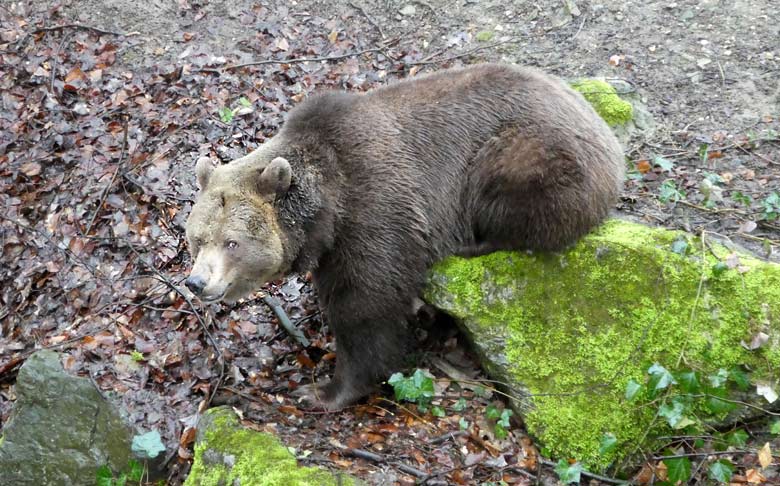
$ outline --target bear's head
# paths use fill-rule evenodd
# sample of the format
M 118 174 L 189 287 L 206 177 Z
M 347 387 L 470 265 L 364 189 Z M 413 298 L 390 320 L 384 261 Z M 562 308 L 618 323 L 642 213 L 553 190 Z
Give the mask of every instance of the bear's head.
M 289 271 L 290 262 L 285 253 L 285 237 L 280 230 L 275 201 L 285 195 L 290 186 L 292 174 L 289 162 L 285 158 L 277 157 L 270 161 L 238 161 L 215 168 L 207 158 L 201 158 L 196 165 L 197 178 L 201 191 L 186 224 L 186 236 L 194 263 L 192 271 L 184 284 L 205 302 L 222 301 L 233 302 L 256 290 L 265 283 L 278 278 Z

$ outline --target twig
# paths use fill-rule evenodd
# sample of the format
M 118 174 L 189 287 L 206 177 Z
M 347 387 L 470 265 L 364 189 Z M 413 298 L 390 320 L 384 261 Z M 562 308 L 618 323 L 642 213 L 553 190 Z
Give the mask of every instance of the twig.
M 291 58 L 279 60 L 275 60 L 271 59 L 259 61 L 255 61 L 239 64 L 226 66 L 219 69 L 209 69 L 207 68 L 196 70 L 196 72 L 210 72 L 219 73 L 250 66 L 274 64 L 291 64 L 309 62 L 334 61 L 351 57 L 355 57 L 369 53 L 380 52 L 383 50 L 379 48 L 372 48 L 340 55 L 308 58 Z
M 125 36 L 135 35 L 135 32 L 127 34 L 119 32 L 110 31 L 94 27 L 81 24 L 72 23 L 70 24 L 65 24 L 56 26 L 46 27 L 40 28 L 33 31 L 33 33 L 38 33 L 55 31 L 67 29 L 86 30 L 92 31 L 100 34 L 120 36 Z
M 282 327 L 299 343 L 304 347 L 308 347 L 310 343 L 300 330 L 292 323 L 278 300 L 268 295 L 264 295 L 263 300 L 274 312 L 277 316 Z
M 457 431 L 449 432 L 443 435 L 430 439 L 428 442 L 429 445 L 437 445 L 442 443 L 450 439 L 455 439 L 456 437 L 467 436 L 470 434 L 467 431 L 459 430 Z
M 112 176 L 109 182 L 103 191 L 98 204 L 84 232 L 86 236 L 90 231 L 109 193 L 111 188 L 114 184 L 120 169 L 122 167 L 126 153 L 128 133 L 128 126 L 129 122 L 126 118 L 123 133 L 123 141 L 119 160 Z
M 62 49 L 70 39 L 72 35 L 66 34 L 63 39 L 52 56 L 52 61 L 49 90 L 52 95 L 56 96 L 54 89 L 54 84 L 56 73 L 58 57 Z
M 731 451 L 717 451 L 705 452 L 697 453 L 697 452 L 677 454 L 664 456 L 654 456 L 652 460 L 659 461 L 669 459 L 687 458 L 694 457 L 721 456 L 726 455 L 747 454 L 752 452 L 750 451 L 733 450 Z
M 456 59 L 464 57 L 479 51 L 496 47 L 500 45 L 505 44 L 511 42 L 515 40 L 514 38 L 510 38 L 505 40 L 483 46 L 480 46 L 463 52 L 459 54 L 454 55 L 439 59 L 431 60 L 423 60 L 406 64 L 412 66 L 419 65 L 424 65 L 433 64 L 450 61 Z
M 611 484 L 622 485 L 627 485 L 636 484 L 636 482 L 617 479 L 592 473 L 586 470 L 582 470 L 581 475 L 585 476 L 601 481 Z M 558 465 L 551 461 L 543 459 L 539 461 L 545 465 L 554 467 Z
M 380 35 L 383 39 L 387 37 L 386 36 L 381 26 L 366 12 L 364 8 L 352 2 L 349 2 L 349 5 L 360 12 L 367 20 L 370 24 L 378 30 Z
M 379 463 L 389 463 L 387 459 L 381 455 L 360 449 L 347 448 L 343 450 L 343 454 Z M 409 474 L 418 478 L 427 478 L 429 475 L 425 472 L 411 466 L 401 463 L 395 463 L 394 465 L 401 471 L 407 474 Z

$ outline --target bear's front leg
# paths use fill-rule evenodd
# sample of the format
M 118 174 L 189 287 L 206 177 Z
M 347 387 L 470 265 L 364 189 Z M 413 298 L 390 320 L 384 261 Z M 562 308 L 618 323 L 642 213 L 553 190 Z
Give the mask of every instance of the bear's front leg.
M 390 373 L 399 367 L 409 343 L 407 319 L 411 303 L 402 304 L 384 296 L 374 296 L 350 291 L 349 295 L 327 300 L 325 311 L 330 326 L 336 337 L 336 368 L 333 378 L 327 382 L 314 384 L 302 387 L 294 393 L 312 406 L 329 410 L 338 410 L 350 405 L 369 394 L 382 381 L 388 378 Z

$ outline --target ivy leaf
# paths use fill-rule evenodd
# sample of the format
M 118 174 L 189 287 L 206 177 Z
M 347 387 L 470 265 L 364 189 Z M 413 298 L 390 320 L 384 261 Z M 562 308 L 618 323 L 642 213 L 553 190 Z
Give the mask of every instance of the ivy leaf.
M 725 272 L 729 268 L 727 264 L 724 262 L 718 262 L 712 266 L 712 272 L 714 276 L 719 276 Z
M 611 433 L 605 433 L 600 440 L 599 453 L 602 457 L 610 454 L 616 450 L 617 446 L 617 439 L 615 435 Z
M 626 386 L 625 397 L 628 402 L 633 401 L 643 386 L 633 379 L 630 379 Z
M 464 417 L 461 417 L 459 421 L 459 426 L 460 430 L 467 430 L 470 424 Z
M 434 395 L 434 385 L 432 377 L 426 375 L 423 370 L 417 369 L 411 377 L 406 377 L 401 373 L 394 373 L 388 380 L 388 384 L 393 386 L 396 400 L 405 400 L 415 403 L 424 407 Z
M 653 160 L 653 165 L 660 167 L 664 171 L 671 171 L 674 166 L 674 162 L 665 158 L 660 156 L 656 156 Z
M 486 409 L 486 418 L 490 420 L 494 420 L 498 419 L 501 415 L 501 413 L 495 405 L 489 405 Z
M 136 454 L 137 457 L 143 457 L 149 459 L 153 459 L 166 450 L 162 442 L 160 434 L 157 430 L 153 430 L 144 434 L 134 436 L 131 447 L 132 452 Z
M 698 373 L 694 371 L 689 371 L 687 372 L 679 373 L 677 377 L 677 381 L 679 382 L 681 390 L 686 393 L 693 394 L 699 393 L 701 389 L 701 385 L 698 377 Z
M 721 388 L 725 383 L 728 378 L 729 374 L 727 370 L 721 368 L 716 374 L 709 375 L 708 379 L 710 383 L 713 388 Z
M 741 369 L 736 367 L 729 370 L 729 379 L 736 384 L 738 388 L 742 391 L 747 391 L 750 387 L 750 383 L 748 375 Z
M 575 483 L 579 483 L 582 470 L 583 470 L 582 465 L 578 462 L 571 464 L 564 459 L 560 459 L 554 470 L 562 483 L 566 484 Z
M 510 409 L 504 409 L 501 413 L 500 419 L 498 420 L 498 424 L 506 428 L 510 428 L 510 424 L 509 420 L 512 415 L 513 415 L 513 411 Z
M 708 473 L 708 478 L 725 483 L 729 483 L 732 477 L 734 471 L 734 467 L 730 461 L 723 459 L 716 461 L 709 466 Z
M 467 402 L 466 402 L 465 398 L 462 397 L 453 405 L 452 409 L 458 412 L 461 412 L 465 410 L 467 406 Z
M 739 429 L 734 431 L 727 434 L 726 439 L 728 444 L 735 447 L 742 447 L 746 445 L 747 439 L 749 438 L 748 433 L 741 429 Z
M 227 107 L 223 107 L 219 109 L 218 113 L 220 117 L 220 120 L 224 123 L 229 123 L 233 120 L 234 116 L 234 115 L 233 111 L 229 108 Z
M 506 439 L 508 435 L 506 428 L 499 424 L 496 424 L 494 428 L 494 435 L 500 440 Z
M 685 255 L 687 250 L 689 246 L 688 242 L 683 238 L 675 240 L 672 244 L 671 249 L 674 253 L 681 255 Z
M 656 362 L 648 370 L 648 372 L 651 376 L 648 387 L 654 390 L 662 390 L 676 383 L 672 374 L 665 368 Z
M 777 435 L 780 435 L 780 420 L 775 420 L 770 427 L 770 433 Z
M 444 409 L 438 406 L 432 406 L 431 411 L 432 415 L 436 417 L 445 417 L 446 415 Z
M 690 459 L 686 457 L 681 458 L 665 459 L 662 462 L 667 466 L 667 477 L 670 483 L 674 484 L 681 481 L 684 485 L 689 480 L 691 473 L 691 464 Z
M 737 408 L 737 405 L 728 401 L 726 401 L 716 396 L 708 396 L 706 402 L 706 406 L 708 410 L 712 413 L 717 415 L 730 412 Z
M 695 423 L 695 422 L 684 415 L 688 408 L 688 405 L 677 397 L 675 397 L 671 404 L 665 403 L 659 407 L 659 416 L 666 418 L 667 422 L 673 429 L 678 430 L 686 427 Z

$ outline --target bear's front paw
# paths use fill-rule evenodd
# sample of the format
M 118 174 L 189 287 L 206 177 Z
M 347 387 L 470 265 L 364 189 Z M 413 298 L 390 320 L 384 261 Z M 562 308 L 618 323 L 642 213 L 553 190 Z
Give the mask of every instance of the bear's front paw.
M 290 394 L 297 397 L 304 406 L 309 409 L 319 409 L 329 411 L 339 411 L 349 406 L 362 397 L 362 394 L 350 393 L 349 389 L 337 386 L 334 382 L 315 383 L 299 387 Z

